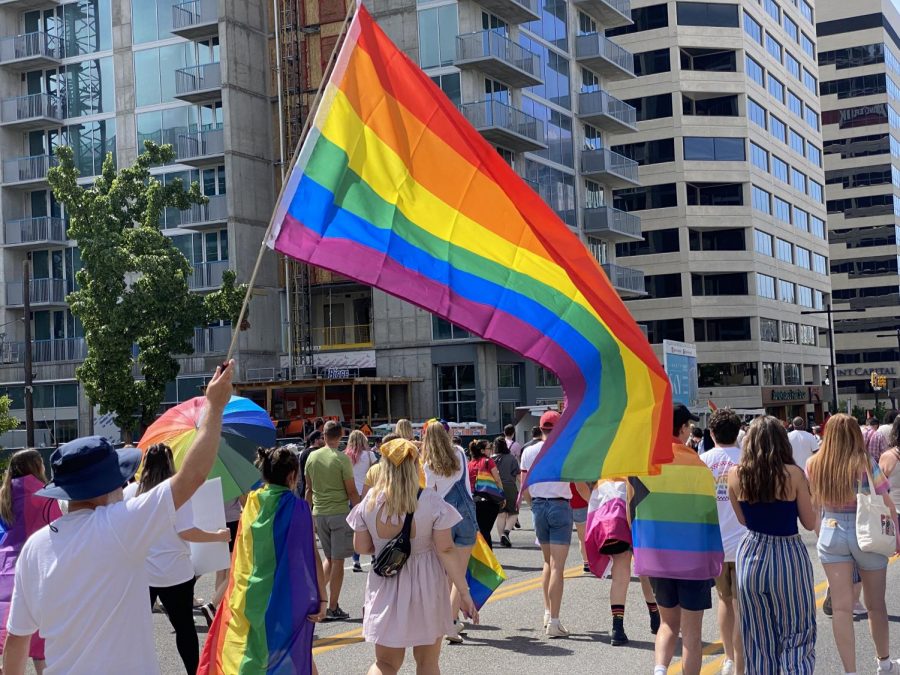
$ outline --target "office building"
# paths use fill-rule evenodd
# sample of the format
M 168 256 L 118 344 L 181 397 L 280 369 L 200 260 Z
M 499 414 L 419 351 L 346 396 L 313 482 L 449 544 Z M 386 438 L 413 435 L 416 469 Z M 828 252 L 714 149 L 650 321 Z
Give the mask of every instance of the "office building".
M 607 31 L 607 35 L 634 55 L 636 79 L 612 83 L 612 94 L 636 108 L 638 132 L 614 137 L 611 149 L 640 163 L 640 186 L 615 190 L 612 206 L 641 217 L 644 240 L 617 244 L 618 262 L 644 271 L 647 295 L 627 304 L 661 355 L 664 339 L 697 343 L 700 400 L 741 409 L 764 409 L 783 418 L 798 414 L 823 412 L 829 352 L 825 315 L 804 313 L 823 310 L 829 301 L 830 289 L 814 8 L 809 0 L 770 0 L 734 2 L 633 1 L 632 24 Z
M 898 218 L 900 214 L 900 172 L 897 167 L 900 156 L 900 87 L 900 15 L 890 0 L 858 0 L 852 3 L 822 0 L 817 3 L 822 112 L 833 296 L 836 309 L 860 311 L 835 315 L 838 381 L 842 398 L 871 409 L 876 395 L 869 382 L 872 370 L 887 377 L 890 390 L 898 387 L 900 372 L 897 330 L 900 326 L 900 273 L 898 269 Z M 883 402 L 891 392 L 878 392 Z

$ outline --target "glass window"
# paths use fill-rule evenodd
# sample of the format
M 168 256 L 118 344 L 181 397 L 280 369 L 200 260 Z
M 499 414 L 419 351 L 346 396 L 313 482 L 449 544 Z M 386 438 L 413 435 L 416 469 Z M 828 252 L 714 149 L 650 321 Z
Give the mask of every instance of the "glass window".
M 758 229 L 754 230 L 755 246 L 755 252 L 768 256 L 773 256 L 773 236 Z
M 769 129 L 772 136 L 784 143 L 787 143 L 786 130 L 786 125 L 779 118 L 771 114 L 769 115 L 770 121 Z
M 800 324 L 800 344 L 803 345 L 815 346 L 817 344 L 816 337 L 817 332 L 816 327 L 807 325 Z
M 803 104 L 800 98 L 790 91 L 787 92 L 788 106 L 789 110 L 793 113 L 799 117 L 803 117 Z
M 821 154 L 821 150 L 810 141 L 807 141 L 806 150 L 806 156 L 809 161 L 815 165 L 821 167 L 822 163 Z
M 467 331 L 439 317 L 432 315 L 432 339 L 436 341 L 464 339 L 470 338 L 471 334 Z
M 824 295 L 822 291 L 814 289 L 814 309 L 820 310 L 823 309 Z
M 797 246 L 796 249 L 796 263 L 798 267 L 809 270 L 811 269 L 811 252 L 803 247 Z
M 518 364 L 498 364 L 498 387 L 521 387 L 521 366 Z
M 744 32 L 756 42 L 761 45 L 763 44 L 763 35 L 761 26 L 746 10 L 743 12 L 744 24 Z
M 793 211 L 794 213 L 794 225 L 799 229 L 807 232 L 809 228 L 808 221 L 809 214 L 805 211 L 795 206 Z
M 816 272 L 823 275 L 828 275 L 828 265 L 827 258 L 823 255 L 816 253 L 812 253 L 812 262 L 813 264 L 812 269 Z
M 779 278 L 778 283 L 779 300 L 792 304 L 795 302 L 795 283 L 780 279 Z
M 618 190 L 614 191 L 614 208 L 628 212 L 650 209 L 674 207 L 678 205 L 676 185 L 672 183 L 663 184 Z
M 434 76 L 431 78 L 451 101 L 455 105 L 461 104 L 460 72 Z
M 778 343 L 779 341 L 779 329 L 777 320 L 760 317 L 760 341 Z
M 758 126 L 764 129 L 767 129 L 766 116 L 766 110 L 761 105 L 751 98 L 747 97 L 747 102 L 748 116 L 750 120 Z
M 816 111 L 811 108 L 807 106 L 804 112 L 804 118 L 807 124 L 813 129 L 817 131 L 820 129 L 820 119 L 819 115 Z
M 750 320 L 746 317 L 735 317 L 737 318 L 711 319 L 694 319 L 695 342 L 742 341 L 751 340 Z
M 776 23 L 780 23 L 781 13 L 780 8 L 778 4 L 775 0 L 765 0 L 765 10 L 772 18 Z
M 730 362 L 726 363 L 704 363 L 698 364 L 698 381 L 700 387 L 745 386 L 753 386 L 758 385 L 758 364 L 751 362 L 741 362 L 737 363 Z
M 540 19 L 526 23 L 522 26 L 532 33 L 541 37 L 553 46 L 565 52 L 569 52 L 567 37 L 568 30 L 567 23 L 567 13 L 568 3 L 564 0 L 547 0 L 539 4 Z
M 777 386 L 782 384 L 781 371 L 781 363 L 762 362 L 762 384 L 765 386 Z
M 784 103 L 785 90 L 782 82 L 778 79 L 774 77 L 769 72 L 767 84 L 769 93 L 781 103 Z
M 800 5 L 801 14 L 806 20 L 812 24 L 814 24 L 814 19 L 813 8 L 811 4 L 805 0 L 801 0 Z
M 817 78 L 809 71 L 804 67 L 802 81 L 804 85 L 814 96 L 818 96 Z
M 787 344 L 798 344 L 798 337 L 797 324 L 792 322 L 781 321 L 781 342 Z
M 802 48 L 805 53 L 812 58 L 815 58 L 815 46 L 813 40 L 804 33 L 803 33 L 800 40 Z
M 778 238 L 776 240 L 776 257 L 784 262 L 793 263 L 793 247 L 791 243 L 782 239 Z
M 789 145 L 793 151 L 802 157 L 804 156 L 804 151 L 805 139 L 793 129 L 789 129 Z
M 791 170 L 791 185 L 800 192 L 804 194 L 806 193 L 806 184 L 807 178 L 805 174 L 792 167 Z
M 761 86 L 764 86 L 764 74 L 763 67 L 754 59 L 747 54 L 745 57 L 745 69 L 749 78 Z
M 691 26 L 732 27 L 737 28 L 739 24 L 738 13 L 738 6 L 734 4 L 721 4 L 702 2 L 680 2 L 676 3 L 678 25 Z
M 752 188 L 752 204 L 755 209 L 764 213 L 769 214 L 771 213 L 771 194 L 768 192 L 754 185 Z
M 756 274 L 757 282 L 757 293 L 760 297 L 772 299 L 776 299 L 775 288 L 775 278 L 768 275 L 758 273 Z
M 636 54 L 634 54 L 634 73 L 638 77 L 666 72 L 670 72 L 671 68 L 670 49 L 664 48 Z
M 99 59 L 90 59 L 66 65 L 60 74 L 65 95 L 63 100 L 65 105 L 64 117 L 77 117 L 115 112 L 115 100 L 112 56 Z
M 538 192 L 544 200 L 557 214 L 561 219 L 569 225 L 575 226 L 577 222 L 576 217 L 577 208 L 575 190 L 575 176 L 531 159 L 526 159 L 525 166 L 525 177 L 537 185 Z
M 698 137 L 684 137 L 683 141 L 684 159 L 702 161 L 745 161 L 744 138 Z
M 776 195 L 773 195 L 773 215 L 780 220 L 789 224 L 791 223 L 791 205 L 787 202 Z
M 177 0 L 132 0 L 132 20 L 133 40 L 135 44 L 165 39 L 171 37 L 172 15 L 172 4 L 177 4 Z
M 64 56 L 70 57 L 112 49 L 111 33 L 112 29 L 110 0 L 77 0 L 79 1 L 63 5 L 58 9 L 59 18 L 57 34 L 61 36 Z
M 798 28 L 797 24 L 785 13 L 783 16 L 783 26 L 785 31 L 795 42 L 799 42 L 799 37 Z
M 765 45 L 768 52 L 778 63 L 782 63 L 782 45 L 767 32 L 765 36 Z
M 801 364 L 790 363 L 786 363 L 784 366 L 784 379 L 785 385 L 802 385 L 802 380 L 801 376 L 802 368 Z
M 625 103 L 635 108 L 637 121 L 643 121 L 671 117 L 673 113 L 672 93 L 663 94 L 625 100 Z
M 801 78 L 801 68 L 799 62 L 789 51 L 785 51 L 785 65 L 789 73 L 799 81 Z
M 822 219 L 812 215 L 810 219 L 811 220 L 810 229 L 811 233 L 823 240 L 827 239 L 825 221 Z
M 763 148 L 752 141 L 750 141 L 751 157 L 751 163 L 764 171 L 768 172 L 769 168 L 769 153 Z
M 772 175 L 779 180 L 785 183 L 789 183 L 788 174 L 789 167 L 787 163 L 775 155 L 771 156 Z
M 560 386 L 559 378 L 551 371 L 543 367 L 538 367 L 537 370 L 536 386 L 541 387 L 556 387 Z
M 800 306 L 808 308 L 813 308 L 812 288 L 801 285 L 797 285 L 797 301 Z
M 438 366 L 437 371 L 438 403 L 439 413 L 442 419 L 458 422 L 472 422 L 477 421 L 475 364 L 462 365 Z
M 534 153 L 535 155 L 574 169 L 573 118 L 549 107 L 529 97 L 523 96 L 521 104 L 523 111 L 542 121 L 545 129 L 548 148 Z
M 418 11 L 418 26 L 420 67 L 427 68 L 452 65 L 456 57 L 456 44 L 459 31 L 458 24 L 457 6 L 456 3 Z M 484 39 L 495 39 L 485 34 Z
M 542 43 L 520 34 L 519 45 L 538 55 L 540 66 L 544 81 L 540 84 L 529 88 L 531 92 L 565 108 L 571 108 L 569 66 L 569 60 Z

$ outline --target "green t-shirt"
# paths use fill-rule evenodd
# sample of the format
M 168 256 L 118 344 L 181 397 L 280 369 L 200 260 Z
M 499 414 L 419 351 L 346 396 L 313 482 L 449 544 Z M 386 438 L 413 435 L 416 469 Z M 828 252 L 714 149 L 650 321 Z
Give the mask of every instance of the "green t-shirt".
M 307 461 L 305 469 L 306 479 L 312 483 L 312 513 L 316 516 L 345 515 L 349 513 L 349 498 L 344 481 L 354 481 L 351 461 L 342 451 L 325 446 L 311 453 Z

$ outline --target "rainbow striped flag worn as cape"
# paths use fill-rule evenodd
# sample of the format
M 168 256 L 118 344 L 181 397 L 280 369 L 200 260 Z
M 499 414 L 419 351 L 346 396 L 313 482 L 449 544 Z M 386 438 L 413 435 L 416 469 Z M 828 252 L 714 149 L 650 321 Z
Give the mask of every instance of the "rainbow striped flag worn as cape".
M 528 481 L 592 481 L 601 476 L 644 475 L 672 459 L 670 382 L 646 340 L 594 257 L 541 197 L 522 180 L 418 66 L 395 47 L 362 6 L 353 19 L 309 133 L 292 168 L 275 212 L 269 246 L 289 256 L 345 275 L 417 305 L 469 331 L 530 358 L 557 375 L 568 399 L 566 411 L 528 474 Z M 466 106 L 483 117 L 501 103 L 484 102 Z
M 688 580 L 708 580 L 719 576 L 724 558 L 723 547 L 718 521 L 715 481 L 711 471 L 692 449 L 677 443 L 673 447 L 675 455 L 673 463 L 663 466 L 659 475 L 629 478 L 632 494 L 630 502 L 635 575 Z
M 285 487 L 270 485 L 249 494 L 242 516 L 234 549 L 229 584 L 204 646 L 198 675 L 253 675 L 291 673 L 309 675 L 312 671 L 312 642 L 314 625 L 306 617 L 317 612 L 319 600 L 316 572 L 312 517 L 309 506 Z
M 481 533 L 479 532 L 467 567 L 466 578 L 470 593 L 476 606 L 480 610 L 492 594 L 502 583 L 506 578 L 506 574 Z

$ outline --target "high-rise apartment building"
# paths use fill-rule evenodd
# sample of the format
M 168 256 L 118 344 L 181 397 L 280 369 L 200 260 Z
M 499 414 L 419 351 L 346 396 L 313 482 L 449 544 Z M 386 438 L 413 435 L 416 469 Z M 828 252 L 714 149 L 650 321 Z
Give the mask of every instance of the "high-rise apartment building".
M 177 161 L 153 171 L 164 181 L 177 176 L 198 181 L 209 202 L 206 206 L 166 213 L 162 226 L 194 265 L 191 287 L 199 293 L 219 285 L 223 269 L 235 269 L 240 281 L 248 278 L 273 205 L 273 155 L 268 44 L 271 33 L 266 3 L 246 2 L 147 0 L 8 0 L 0 3 L 0 211 L 4 228 L 0 267 L 4 281 L 0 303 L 0 390 L 12 395 L 14 412 L 21 415 L 24 374 L 23 262 L 30 262 L 34 372 L 34 401 L 38 443 L 61 442 L 92 431 L 95 418 L 73 374 L 85 351 L 82 329 L 65 304 L 80 264 L 77 246 L 66 237 L 66 213 L 51 195 L 46 178 L 56 145 L 67 144 L 75 149 L 75 161 L 86 183 L 99 173 L 106 152 L 112 152 L 120 167 L 132 163 L 146 139 L 174 145 Z M 281 348 L 279 330 L 279 279 L 274 265 L 265 265 L 259 277 L 251 311 L 252 328 L 239 336 L 240 377 L 259 369 L 277 367 Z M 232 337 L 230 325 L 197 326 L 192 357 L 181 358 L 181 375 L 168 389 L 166 399 L 170 404 L 197 395 L 204 380 L 222 358 Z M 3 445 L 24 443 L 24 433 L 5 438 Z
M 897 332 L 900 327 L 900 272 L 898 268 L 898 219 L 900 215 L 900 170 L 896 167 L 900 153 L 900 39 L 900 14 L 890 0 L 859 0 L 849 3 L 832 0 L 817 0 L 817 19 L 829 234 L 831 243 L 833 295 L 836 309 L 856 309 L 861 311 L 835 315 L 838 381 L 843 398 L 871 407 L 875 394 L 869 382 L 872 370 L 886 376 L 891 389 L 900 384 L 900 355 Z M 883 391 L 879 396 L 883 402 L 889 394 Z
M 642 218 L 643 241 L 617 244 L 617 261 L 644 271 L 647 295 L 627 303 L 655 346 L 667 339 L 697 343 L 700 399 L 744 409 L 764 408 L 782 417 L 818 411 L 830 396 L 823 385 L 830 356 L 825 315 L 804 313 L 822 310 L 831 301 L 814 16 L 812 0 L 757 0 L 704 2 L 637 0 L 632 5 L 633 23 L 606 33 L 633 55 L 637 79 L 613 83 L 612 93 L 636 109 L 639 132 L 615 137 L 611 149 L 640 163 L 640 186 L 615 190 L 612 206 Z

